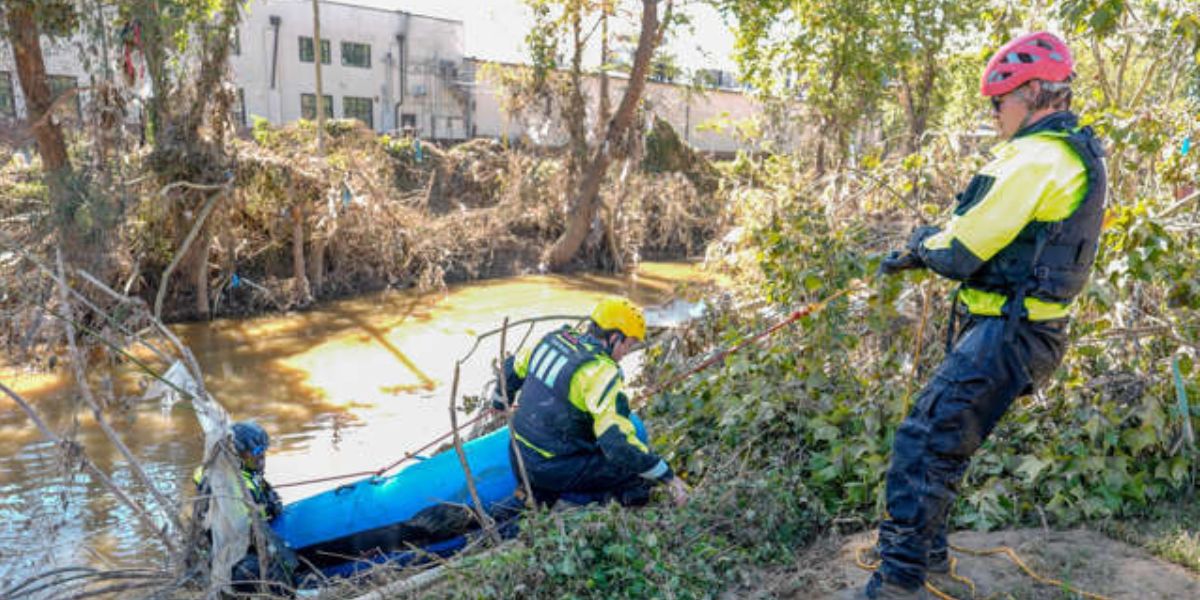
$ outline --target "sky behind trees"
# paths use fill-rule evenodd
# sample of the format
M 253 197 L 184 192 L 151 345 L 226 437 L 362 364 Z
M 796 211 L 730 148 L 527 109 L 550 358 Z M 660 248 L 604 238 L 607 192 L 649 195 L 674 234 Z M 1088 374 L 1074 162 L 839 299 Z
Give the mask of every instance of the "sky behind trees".
M 369 3 L 384 7 L 463 21 L 465 30 L 464 51 L 469 56 L 505 62 L 525 62 L 529 59 L 524 47 L 524 38 L 532 21 L 532 13 L 521 0 L 365 0 L 342 0 L 357 3 Z M 691 25 L 675 31 L 666 42 L 667 51 L 677 57 L 679 65 L 689 70 L 700 69 L 713 69 L 734 70 L 733 50 L 734 38 L 715 9 L 706 4 L 687 0 L 677 1 L 677 9 L 686 13 L 691 19 Z M 598 64 L 598 45 L 594 44 L 592 55 L 586 57 L 588 65 Z M 637 27 L 635 14 L 625 29 L 634 32 Z

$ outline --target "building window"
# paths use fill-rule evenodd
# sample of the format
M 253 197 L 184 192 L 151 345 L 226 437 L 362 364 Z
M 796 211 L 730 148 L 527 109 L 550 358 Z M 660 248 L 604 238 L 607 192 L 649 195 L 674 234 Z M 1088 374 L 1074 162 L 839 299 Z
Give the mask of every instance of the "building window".
M 313 38 L 302 36 L 299 39 L 299 53 L 301 62 L 310 63 L 314 62 L 314 55 Z M 326 65 L 331 64 L 331 52 L 329 40 L 323 39 L 321 42 L 321 62 Z
M 48 75 L 47 80 L 51 92 L 52 102 L 58 99 L 62 94 L 70 92 L 73 93 L 73 97 L 65 102 L 63 105 L 70 108 L 65 108 L 58 114 L 64 114 L 73 115 L 76 119 L 80 119 L 82 115 L 80 98 L 79 93 L 75 91 L 78 86 L 77 78 L 72 76 L 56 75 Z
M 234 27 L 231 33 L 230 48 L 231 54 L 237 56 L 241 54 L 240 41 L 240 28 Z
M 700 82 L 703 86 L 714 89 L 736 89 L 741 85 L 736 78 L 733 73 L 717 69 L 706 69 L 700 71 Z M 787 88 L 791 88 L 791 76 L 789 74 Z
M 301 94 L 301 118 L 309 120 L 316 120 L 317 113 L 316 102 L 316 94 Z M 323 101 L 325 117 L 328 119 L 333 119 L 333 103 L 331 95 L 323 95 Z
M 0 117 L 16 118 L 14 89 L 10 72 L 4 71 L 0 71 Z
M 371 98 L 353 97 L 343 97 L 343 117 L 350 119 L 357 119 L 365 123 L 368 127 L 373 128 L 373 108 Z
M 370 45 L 351 42 L 341 42 L 341 65 L 348 66 L 366 68 L 370 68 L 371 64 L 370 49 Z
M 245 105 L 244 92 L 244 88 L 238 88 L 236 100 L 233 110 L 233 114 L 237 120 L 237 124 L 241 128 L 247 127 L 247 118 Z

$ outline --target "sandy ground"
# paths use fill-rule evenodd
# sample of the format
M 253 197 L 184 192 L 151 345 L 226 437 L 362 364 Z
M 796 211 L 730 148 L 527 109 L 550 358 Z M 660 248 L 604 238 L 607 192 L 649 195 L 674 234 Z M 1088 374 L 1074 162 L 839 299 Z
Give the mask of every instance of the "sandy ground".
M 992 532 L 962 532 L 951 535 L 951 545 L 978 550 L 1009 546 L 1035 572 L 1045 577 L 1062 581 L 1073 588 L 1115 600 L 1130 599 L 1200 599 L 1200 575 L 1185 568 L 1162 560 L 1141 549 L 1088 530 L 1047 531 L 1036 528 Z M 873 532 L 853 536 L 833 536 L 820 541 L 806 552 L 794 569 L 780 570 L 763 576 L 763 588 L 750 595 L 762 597 L 825 599 L 837 590 L 866 583 L 869 573 L 855 565 L 855 549 L 873 544 Z M 974 594 L 967 584 L 936 575 L 930 582 L 954 599 L 1040 600 L 1085 598 L 1062 587 L 1038 583 L 1002 554 L 980 557 L 955 551 L 958 560 L 956 572 L 975 583 Z M 869 561 L 877 560 L 871 551 L 862 555 Z

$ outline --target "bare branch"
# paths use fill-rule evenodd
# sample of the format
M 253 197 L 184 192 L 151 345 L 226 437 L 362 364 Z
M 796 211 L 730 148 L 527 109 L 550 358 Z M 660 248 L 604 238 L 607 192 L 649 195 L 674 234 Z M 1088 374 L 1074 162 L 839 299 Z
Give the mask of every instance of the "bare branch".
M 165 270 L 162 276 L 156 296 L 153 315 L 155 319 L 161 319 L 162 306 L 171 275 L 187 252 L 191 244 L 202 229 L 209 215 L 219 199 L 228 192 L 233 182 L 232 178 L 224 184 L 217 186 L 217 191 L 210 196 L 175 256 Z
M 84 368 L 84 357 L 77 347 L 67 283 L 66 282 L 61 249 L 56 248 L 56 259 L 58 266 L 58 275 L 57 280 L 59 291 L 60 311 L 62 315 L 68 343 L 71 353 L 71 366 L 82 397 L 91 409 L 95 420 L 111 443 L 116 447 L 129 463 L 130 467 L 151 492 L 171 523 L 176 527 L 177 531 L 182 531 L 183 527 L 177 516 L 179 507 L 168 499 L 158 488 L 132 453 L 108 423 L 92 393 Z
M 473 502 L 473 509 L 480 524 L 494 543 L 499 544 L 501 540 L 495 528 L 494 522 L 487 513 L 480 499 L 462 442 L 458 424 L 456 403 L 461 363 L 456 362 L 449 407 L 452 427 L 454 448 L 461 464 L 468 489 Z
M 83 449 L 71 442 L 64 441 L 55 434 L 40 417 L 28 402 L 0 381 L 0 390 L 10 397 L 29 417 L 46 438 L 62 448 L 69 448 L 76 452 L 81 464 L 96 477 L 103 487 L 107 488 L 120 502 L 130 508 L 133 513 L 139 518 L 148 529 L 158 534 L 164 544 L 171 553 L 177 555 L 179 550 L 175 542 L 164 530 L 159 527 L 145 510 L 135 502 L 121 489 L 83 453 Z

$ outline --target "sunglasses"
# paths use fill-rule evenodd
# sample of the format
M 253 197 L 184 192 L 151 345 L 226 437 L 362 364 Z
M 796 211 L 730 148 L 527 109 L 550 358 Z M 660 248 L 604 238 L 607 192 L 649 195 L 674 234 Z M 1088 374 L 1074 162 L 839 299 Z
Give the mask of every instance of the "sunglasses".
M 994 112 L 999 113 L 1004 103 L 1010 98 L 1019 95 L 1023 98 L 1027 98 L 1024 85 L 1019 87 L 1005 94 L 997 96 L 993 96 L 989 98 Z

